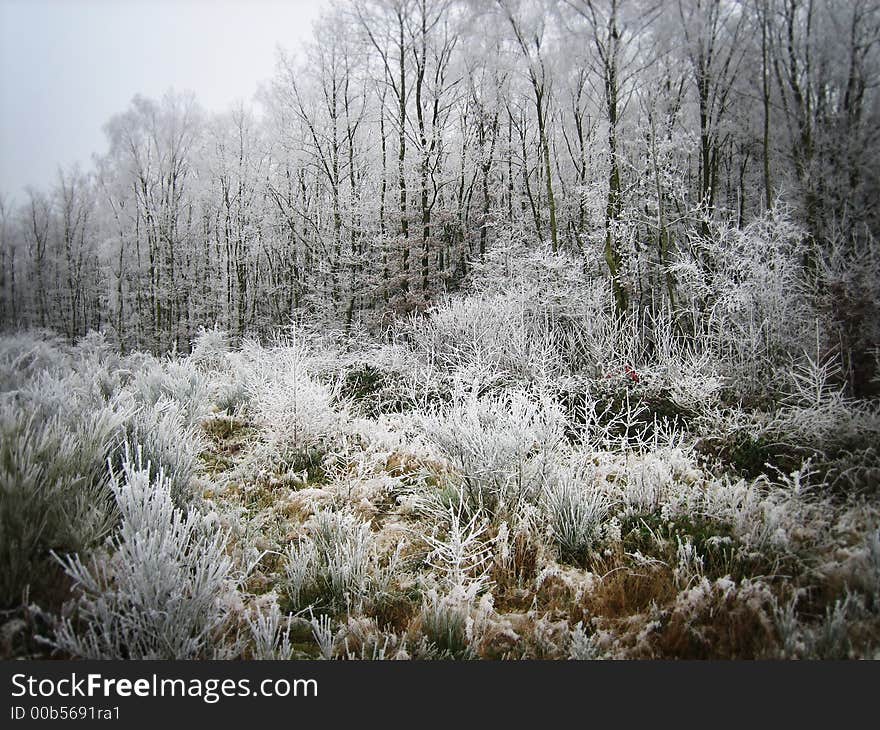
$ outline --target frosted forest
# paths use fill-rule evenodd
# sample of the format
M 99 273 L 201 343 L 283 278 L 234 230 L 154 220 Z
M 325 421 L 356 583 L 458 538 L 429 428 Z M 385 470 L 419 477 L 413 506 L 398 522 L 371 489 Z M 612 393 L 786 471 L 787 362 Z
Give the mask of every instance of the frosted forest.
M 61 169 L 52 185 L 0 203 L 0 651 L 4 658 L 243 659 L 880 659 L 880 1 L 871 0 L 352 0 L 329 6 L 306 47 L 279 54 L 252 103 L 209 114 L 191 93 L 135 98 L 105 125 L 107 146 L 90 167 Z

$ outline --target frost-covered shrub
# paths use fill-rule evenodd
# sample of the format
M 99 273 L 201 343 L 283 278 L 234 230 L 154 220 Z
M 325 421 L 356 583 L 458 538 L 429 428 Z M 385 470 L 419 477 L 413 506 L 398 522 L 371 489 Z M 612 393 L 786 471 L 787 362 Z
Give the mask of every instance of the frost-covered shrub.
M 624 460 L 619 489 L 620 499 L 627 513 L 648 513 L 663 509 L 670 510 L 676 507 L 676 487 L 682 488 L 698 474 L 692 461 L 682 450 L 673 448 L 659 448 L 636 454 L 628 454 Z
M 583 626 L 583 622 L 578 622 L 573 630 L 571 630 L 568 659 L 573 660 L 588 661 L 602 658 L 601 650 L 597 646 L 595 634 L 587 634 Z
M 342 363 L 343 376 L 341 381 L 340 396 L 350 400 L 360 412 L 372 417 L 383 414 L 425 409 L 448 400 L 452 377 L 429 363 L 417 353 L 397 342 L 359 352 L 347 362 Z
M 493 515 L 506 510 L 515 511 L 522 502 L 534 501 L 540 489 L 541 476 L 550 457 L 563 443 L 566 425 L 565 418 L 557 404 L 548 398 L 536 400 L 524 393 L 515 391 L 509 394 L 479 396 L 472 394 L 460 396 L 448 407 L 435 409 L 423 417 L 422 424 L 426 437 L 455 469 L 463 483 L 463 495 L 474 510 L 485 508 Z
M 151 465 L 125 460 L 121 477 L 114 476 L 111 486 L 121 517 L 119 529 L 109 538 L 103 551 L 86 560 L 76 554 L 59 559 L 76 586 L 75 617 L 64 619 L 57 628 L 54 643 L 57 648 L 76 657 L 91 659 L 197 659 L 222 657 L 230 612 L 238 601 L 233 565 L 225 550 L 226 536 L 207 518 L 194 509 L 187 512 L 175 507 L 167 480 L 161 471 L 151 474 Z
M 880 408 L 876 402 L 848 398 L 835 357 L 823 360 L 804 354 L 786 366 L 775 408 L 768 412 L 745 412 L 735 408 L 708 414 L 701 427 L 706 436 L 702 443 L 742 475 L 754 477 L 764 474 L 774 478 L 778 472 L 789 474 L 809 461 L 815 471 L 822 475 L 826 488 L 847 491 L 873 490 L 880 475 L 880 455 L 876 446 L 880 440 Z
M 101 423 L 112 413 L 116 413 L 116 420 L 125 420 L 134 410 L 126 397 L 118 392 L 118 381 L 111 384 L 105 381 L 105 377 L 116 380 L 103 363 L 90 363 L 71 358 L 67 361 L 66 366 L 52 370 L 41 370 L 22 383 L 15 391 L 0 393 L 3 402 L 26 413 L 38 422 L 47 421 L 57 416 L 67 423 L 72 431 L 82 431 L 87 437 L 107 440 L 116 435 L 109 423 Z
M 852 645 L 849 636 L 849 625 L 853 614 L 857 614 L 860 607 L 858 601 L 853 594 L 847 592 L 845 599 L 837 599 L 833 605 L 826 607 L 824 619 L 812 634 L 808 650 L 813 658 L 830 659 L 846 659 L 851 658 Z
M 344 651 L 344 658 L 350 660 L 368 660 L 377 661 L 393 659 L 410 659 L 406 649 L 406 642 L 394 632 L 382 628 L 374 618 L 358 617 L 349 617 L 341 632 L 342 643 Z
M 33 530 L 39 529 L 39 538 L 31 537 L 29 548 L 20 550 L 20 561 L 43 560 L 49 549 L 84 553 L 104 537 L 117 512 L 109 488 L 108 462 L 119 470 L 127 447 L 163 469 L 175 500 L 181 505 L 190 498 L 190 481 L 196 470 L 198 441 L 188 423 L 196 419 L 193 403 L 199 402 L 199 381 L 171 366 L 167 372 L 152 359 L 120 358 L 112 353 L 102 335 L 90 335 L 69 351 L 55 348 L 47 366 L 36 369 L 24 368 L 26 374 L 15 391 L 3 395 L 7 453 L 6 470 L 18 494 L 26 494 L 25 484 L 30 484 L 30 507 L 15 499 L 5 500 L 7 514 L 37 510 L 40 519 L 30 520 Z M 131 385 L 127 365 L 133 365 L 140 374 Z M 34 352 L 46 352 L 45 344 L 31 347 L 28 362 Z M 14 360 L 22 365 L 21 355 Z
M 744 479 L 735 480 L 725 477 L 708 483 L 702 498 L 702 508 L 707 515 L 731 525 L 736 536 L 747 548 L 766 552 L 785 551 L 790 547 L 790 528 L 794 525 L 807 524 L 806 516 L 802 512 L 803 505 L 796 496 L 771 487 L 768 481 L 762 479 L 751 482 Z
M 252 394 L 248 381 L 252 360 L 247 354 L 233 350 L 226 332 L 215 327 L 211 329 L 202 329 L 194 342 L 193 349 L 187 361 L 204 373 L 207 380 L 211 403 L 220 411 L 225 411 L 232 415 L 244 414 L 249 405 Z M 250 342 L 249 348 L 252 352 L 260 346 Z
M 553 375 L 560 370 L 559 352 L 547 323 L 528 311 L 526 299 L 535 295 L 522 292 L 510 292 L 495 294 L 475 294 L 465 297 L 451 298 L 432 310 L 427 318 L 412 318 L 407 324 L 405 335 L 412 343 L 414 349 L 431 363 L 445 370 L 501 375 L 514 379 L 534 380 Z
M 759 578 L 734 581 L 729 576 L 712 580 L 701 576 L 687 588 L 678 592 L 668 610 L 654 626 L 640 632 L 636 656 L 644 657 L 669 656 L 684 659 L 700 659 L 712 657 L 720 650 L 725 657 L 737 659 L 766 658 L 773 650 L 776 636 L 773 615 L 777 602 L 770 585 Z
M 656 415 L 645 402 L 648 397 L 644 389 L 635 390 L 632 382 L 614 382 L 610 377 L 600 381 L 584 384 L 577 382 L 566 384 L 566 390 L 561 395 L 566 404 L 569 417 L 575 429 L 574 434 L 579 442 L 589 450 L 637 449 L 643 446 L 655 425 Z
M 294 339 L 266 349 L 250 341 L 243 346 L 237 368 L 241 371 L 249 393 L 248 411 L 257 425 L 262 428 L 269 449 L 290 448 L 297 451 L 333 437 L 339 429 L 343 417 L 334 407 L 338 389 L 317 380 L 311 372 L 311 362 L 306 351 L 307 343 L 299 339 Z
M 609 350 L 609 340 L 616 340 L 612 316 L 601 303 L 604 289 L 599 285 L 585 292 L 581 286 L 567 293 L 565 302 L 556 302 L 535 283 L 522 282 L 502 291 L 478 291 L 463 297 L 450 298 L 429 311 L 427 317 L 411 319 L 400 328 L 399 335 L 427 362 L 443 371 L 483 375 L 487 380 L 498 379 L 528 383 L 543 383 L 550 379 L 586 368 L 594 369 Z
M 192 349 L 188 360 L 198 367 L 206 371 L 219 370 L 226 366 L 231 349 L 228 334 L 216 326 L 210 329 L 201 328 L 193 343 Z
M 103 332 L 91 331 L 78 341 L 75 348 L 71 352 L 70 362 L 73 370 L 65 379 L 73 381 L 79 389 L 89 392 L 93 398 L 109 401 L 120 396 L 120 392 L 130 378 L 128 358 L 124 358 L 116 351 Z
M 713 351 L 736 393 L 744 396 L 757 397 L 772 391 L 778 381 L 781 365 L 810 343 L 814 313 L 804 275 L 805 234 L 792 222 L 786 210 L 774 209 L 741 229 L 722 222 L 712 222 L 708 238 L 693 232 L 690 238 L 691 257 L 681 256 L 674 269 L 680 297 L 687 302 L 686 308 L 695 332 L 704 332 L 711 338 Z
M 542 382 L 562 374 L 595 367 L 608 352 L 610 342 L 617 339 L 608 285 L 601 277 L 584 277 L 582 261 L 568 253 L 551 251 L 548 246 L 538 246 L 515 230 L 500 230 L 496 241 L 481 259 L 472 263 L 468 292 L 464 296 L 450 297 L 430 309 L 425 317 L 413 317 L 398 326 L 397 333 L 417 354 L 442 370 L 484 373 L 520 382 Z
M 77 341 L 75 349 L 75 354 L 80 358 L 92 362 L 119 361 L 119 356 L 113 345 L 108 339 L 106 333 L 102 331 L 91 330 Z
M 470 618 L 470 600 L 457 596 L 439 595 L 434 590 L 425 593 L 421 614 L 421 629 L 428 641 L 439 650 L 441 656 L 457 659 L 472 659 L 474 655 L 468 635 L 468 622 Z
M 82 339 L 76 347 L 70 347 L 50 334 L 29 333 L 0 337 L 0 392 L 7 398 L 25 399 L 28 407 L 49 414 L 65 411 L 75 415 L 78 411 L 99 408 L 114 400 L 127 374 L 121 360 L 110 348 L 102 334 L 92 333 Z
M 774 601 L 772 617 L 779 639 L 780 658 L 789 659 L 805 656 L 806 650 L 804 631 L 797 614 L 796 608 L 799 597 L 797 593 L 782 604 L 776 598 Z
M 0 339 L 0 359 L 14 371 L 15 388 L 0 393 L 0 443 L 5 497 L 1 506 L 3 551 L 11 551 L 4 576 L 9 580 L 2 599 L 5 604 L 19 600 L 25 583 L 31 584 L 32 594 L 39 597 L 42 581 L 52 579 L 52 571 L 45 567 L 49 549 L 85 551 L 102 539 L 114 518 L 115 509 L 108 485 L 107 462 L 119 449 L 124 426 L 134 411 L 127 399 L 118 392 L 122 379 L 120 364 L 99 334 L 88 337 L 72 349 L 47 336 L 20 335 Z
M 426 563 L 450 589 L 457 587 L 472 588 L 479 591 L 487 587 L 492 551 L 492 542 L 486 539 L 487 520 L 478 512 L 469 519 L 465 517 L 460 503 L 456 505 L 449 505 L 445 511 L 441 535 L 434 534 L 423 537 L 431 549 L 426 559 Z
M 542 294 L 543 301 L 535 304 L 550 312 L 575 316 L 583 312 L 584 303 L 583 296 L 593 284 L 586 284 L 583 272 L 584 262 L 565 250 L 554 252 L 549 244 L 537 244 L 531 237 L 511 228 L 503 228 L 496 231 L 496 239 L 481 259 L 473 262 L 470 283 L 472 290 L 489 293 L 498 293 L 524 285 L 535 286 Z
M 638 353 L 633 353 L 633 363 L 638 365 L 637 377 L 647 401 L 667 399 L 677 408 L 687 413 L 700 413 L 716 405 L 726 384 L 726 380 L 721 374 L 721 367 L 712 349 L 712 340 L 704 334 L 697 336 L 682 331 L 680 324 L 672 313 L 664 309 L 655 313 L 647 312 L 637 320 L 629 320 L 632 341 L 640 342 Z
M 334 397 L 333 391 L 329 387 L 305 377 L 285 381 L 281 379 L 266 385 L 253 400 L 258 422 L 272 432 L 273 436 L 288 442 L 296 448 L 319 443 L 335 433 L 340 420 L 332 405 Z
M 230 353 L 228 367 L 222 370 L 216 371 L 211 374 L 211 382 L 212 402 L 220 412 L 225 412 L 233 416 L 239 416 L 247 413 L 250 406 L 253 393 L 248 382 L 246 368 L 239 367 L 240 363 L 239 353 Z
M 639 328 L 634 318 L 626 319 L 621 326 L 632 330 L 634 346 L 626 353 L 610 351 L 608 360 L 602 364 L 599 378 L 583 374 L 559 379 L 554 384 L 557 397 L 570 422 L 570 438 L 593 450 L 629 450 L 644 451 L 693 431 L 698 419 L 718 408 L 725 383 L 711 355 L 703 348 L 703 344 L 671 333 L 671 325 L 662 316 L 644 318 L 644 326 L 652 328 L 651 336 L 635 334 Z
M 293 609 L 301 609 L 308 606 L 337 609 L 359 607 L 387 590 L 393 577 L 399 555 L 397 551 L 384 565 L 380 562 L 370 524 L 349 513 L 318 510 L 304 525 L 305 535 L 287 548 L 286 555 L 287 592 Z
M 855 655 L 851 634 L 852 629 L 860 619 L 865 619 L 868 615 L 862 597 L 853 593 L 847 588 L 843 597 L 826 606 L 824 614 L 817 623 L 810 623 L 797 613 L 798 593 L 783 604 L 774 606 L 773 616 L 775 627 L 779 635 L 781 658 L 792 659 L 852 659 Z
M 790 440 L 823 451 L 872 447 L 880 442 L 880 409 L 874 404 L 848 398 L 839 379 L 841 371 L 836 359 L 821 361 L 804 353 L 801 360 L 789 367 L 789 383 L 784 403 L 767 426 L 767 430 L 779 439 Z

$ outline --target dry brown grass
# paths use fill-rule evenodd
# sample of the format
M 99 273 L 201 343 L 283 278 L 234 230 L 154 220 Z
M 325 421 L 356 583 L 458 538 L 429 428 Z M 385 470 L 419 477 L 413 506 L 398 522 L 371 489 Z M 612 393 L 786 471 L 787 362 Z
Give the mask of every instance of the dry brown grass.
M 665 565 L 645 566 L 634 568 L 624 565 L 613 568 L 597 581 L 595 589 L 585 596 L 583 606 L 585 614 L 613 621 L 642 613 L 653 605 L 667 605 L 675 596 L 677 591 L 672 571 Z

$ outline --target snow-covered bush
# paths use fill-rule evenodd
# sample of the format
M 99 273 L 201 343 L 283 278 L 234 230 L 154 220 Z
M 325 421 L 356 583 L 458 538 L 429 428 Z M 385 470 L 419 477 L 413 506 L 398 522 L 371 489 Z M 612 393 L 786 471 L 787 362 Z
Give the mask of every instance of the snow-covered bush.
M 192 349 L 188 360 L 201 369 L 207 371 L 221 370 L 226 365 L 231 349 L 228 333 L 216 326 L 210 329 L 201 328 L 193 343 Z
M 5 607 L 21 600 L 26 585 L 47 575 L 45 562 L 50 550 L 87 550 L 103 537 L 111 527 L 114 514 L 106 479 L 101 468 L 101 458 L 107 456 L 108 443 L 90 439 L 92 434 L 71 429 L 57 417 L 42 422 L 5 407 L 0 411 L 0 560 L 4 567 L 0 574 L 0 600 Z
M 804 274 L 805 235 L 784 209 L 774 209 L 741 229 L 722 222 L 711 222 L 709 237 L 693 232 L 690 237 L 690 255 L 681 257 L 674 269 L 680 295 L 694 331 L 706 333 L 711 339 L 713 352 L 735 392 L 743 396 L 756 397 L 771 392 L 778 382 L 781 364 L 810 344 L 814 312 Z
M 113 522 L 115 512 L 108 486 L 107 461 L 119 447 L 119 437 L 128 412 L 120 402 L 100 403 L 74 390 L 64 392 L 64 381 L 45 373 L 36 379 L 44 389 L 28 383 L 23 391 L 5 398 L 0 405 L 0 481 L 2 485 L 0 504 L 0 550 L 5 568 L 2 572 L 2 603 L 8 605 L 20 599 L 22 590 L 31 580 L 46 575 L 45 564 L 49 549 L 86 550 L 102 539 Z
M 721 372 L 721 367 L 712 350 L 712 339 L 703 333 L 693 334 L 683 332 L 677 316 L 665 309 L 655 312 L 646 311 L 639 320 L 627 320 L 631 341 L 640 342 L 638 352 L 632 353 L 633 361 L 637 368 L 638 378 L 647 399 L 667 399 L 677 408 L 690 413 L 701 413 L 717 404 L 726 381 Z
M 534 381 L 551 377 L 559 372 L 561 350 L 547 321 L 529 310 L 528 301 L 539 298 L 537 292 L 512 291 L 498 294 L 475 294 L 462 298 L 451 298 L 433 309 L 426 318 L 411 318 L 404 332 L 415 350 L 430 363 L 446 371 L 472 375 L 481 373 L 484 378 L 503 378 L 514 380 Z
M 51 333 L 39 331 L 29 331 L 0 336 L 0 392 L 5 393 L 13 392 L 43 372 L 55 372 L 66 363 L 65 348 L 61 339 Z
M 558 405 L 548 397 L 535 399 L 520 390 L 507 394 L 479 396 L 473 393 L 461 395 L 448 407 L 434 409 L 422 418 L 422 427 L 427 438 L 438 450 L 441 456 L 453 466 L 463 483 L 463 495 L 473 510 L 485 509 L 493 515 L 506 511 L 515 512 L 521 503 L 535 500 L 540 491 L 542 474 L 551 455 L 564 444 L 566 420 Z
M 443 371 L 400 343 L 390 343 L 358 353 L 350 362 L 344 362 L 340 393 L 341 397 L 350 399 L 359 411 L 374 418 L 382 414 L 426 409 L 447 400 L 452 389 L 456 374 Z
M 119 528 L 107 541 L 104 550 L 85 560 L 77 554 L 59 558 L 76 587 L 75 616 L 62 620 L 54 638 L 55 647 L 73 656 L 88 659 L 189 659 L 222 658 L 226 652 L 230 615 L 239 600 L 233 565 L 225 550 L 226 536 L 213 522 L 195 510 L 183 511 L 174 505 L 169 484 L 162 471 L 153 472 L 149 464 L 125 459 L 121 476 L 114 476 L 111 486 L 121 517 Z
M 219 411 L 235 415 L 243 414 L 249 405 L 252 394 L 248 386 L 249 365 L 251 361 L 246 354 L 232 349 L 227 332 L 215 327 L 211 329 L 202 329 L 196 338 L 188 361 L 205 374 L 210 394 L 210 402 Z M 249 347 L 259 349 L 258 345 L 250 343 Z
M 463 296 L 449 297 L 430 309 L 424 317 L 413 317 L 399 326 L 397 334 L 412 347 L 413 351 L 441 370 L 483 374 L 487 378 L 540 383 L 563 374 L 596 368 L 622 341 L 617 336 L 607 282 L 600 278 L 584 276 L 582 262 L 570 254 L 552 252 L 548 247 L 538 246 L 512 231 L 503 231 L 482 260 L 473 262 L 469 291 Z
M 410 659 L 406 649 L 406 642 L 395 632 L 382 628 L 374 618 L 356 618 L 350 617 L 342 629 L 341 633 L 342 643 L 344 650 L 344 658 L 350 660 L 371 660 Z
M 469 519 L 464 515 L 461 503 L 448 505 L 443 516 L 442 535 L 433 534 L 423 537 L 431 549 L 425 561 L 436 573 L 439 579 L 450 588 L 463 587 L 480 591 L 488 585 L 488 574 L 492 557 L 492 541 L 486 539 L 487 520 L 478 512 Z
M 108 484 L 107 462 L 120 450 L 123 430 L 134 410 L 128 399 L 118 393 L 122 380 L 120 364 L 99 335 L 87 337 L 75 348 L 66 347 L 52 337 L 31 334 L 0 338 L 0 364 L 6 389 L 0 392 L 0 477 L 4 497 L 0 501 L 0 550 L 3 554 L 2 601 L 5 606 L 20 601 L 24 587 L 30 585 L 32 598 L 40 599 L 50 587 L 43 584 L 54 579 L 48 560 L 50 550 L 86 551 L 103 539 L 115 520 L 115 508 Z
M 803 506 L 795 495 L 772 489 L 770 483 L 763 479 L 750 482 L 744 479 L 733 479 L 726 476 L 708 483 L 704 494 L 702 508 L 707 515 L 731 525 L 735 534 L 746 548 L 771 552 L 784 551 L 790 548 L 790 530 L 804 520 L 802 513 Z
M 665 508 L 669 513 L 677 507 L 676 491 L 690 491 L 688 482 L 692 481 L 699 473 L 692 458 L 679 449 L 673 448 L 658 448 L 646 450 L 642 453 L 627 454 L 623 461 L 622 478 L 618 481 L 620 498 L 625 512 L 634 514 L 654 512 Z
M 841 369 L 836 359 L 821 361 L 817 354 L 814 358 L 804 352 L 802 358 L 789 368 L 789 381 L 783 404 L 767 427 L 777 438 L 793 441 L 821 451 L 874 447 L 880 442 L 880 410 L 875 403 L 854 400 L 846 396 L 844 387 L 840 380 Z
M 264 348 L 253 342 L 244 343 L 238 367 L 243 370 L 249 393 L 249 412 L 255 423 L 263 429 L 269 442 L 276 446 L 285 444 L 297 449 L 320 443 L 336 433 L 342 417 L 333 406 L 338 390 L 318 380 L 311 372 L 311 362 L 306 349 L 308 343 L 295 338 L 270 348 Z
M 413 317 L 398 328 L 398 339 L 409 344 L 416 356 L 424 359 L 442 373 L 454 373 L 462 382 L 470 382 L 484 390 L 514 383 L 547 385 L 567 376 L 585 377 L 598 381 L 624 374 L 641 384 L 645 397 L 661 397 L 680 409 L 699 411 L 715 403 L 726 383 L 718 359 L 717 335 L 706 314 L 692 315 L 664 308 L 635 310 L 624 314 L 614 313 L 609 285 L 603 278 L 585 277 L 582 263 L 569 255 L 525 244 L 515 238 L 492 247 L 482 263 L 474 263 L 470 291 L 463 296 L 451 297 L 430 309 L 425 317 Z M 703 290 L 705 271 L 684 267 L 686 288 Z M 715 298 L 728 294 L 723 277 L 716 284 Z
M 601 659 L 601 652 L 597 646 L 595 634 L 588 634 L 583 627 L 583 622 L 578 622 L 575 627 L 571 632 L 568 659 L 578 661 L 585 661 Z

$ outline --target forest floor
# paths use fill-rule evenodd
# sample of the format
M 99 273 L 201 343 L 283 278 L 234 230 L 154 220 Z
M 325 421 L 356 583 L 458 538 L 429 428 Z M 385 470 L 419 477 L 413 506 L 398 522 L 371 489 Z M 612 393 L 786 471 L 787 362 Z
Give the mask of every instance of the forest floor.
M 867 474 L 867 488 L 854 492 L 827 490 L 832 475 L 811 467 L 810 450 L 741 432 L 694 435 L 652 448 L 591 450 L 585 468 L 582 445 L 554 445 L 554 459 L 568 459 L 576 483 L 602 481 L 603 504 L 584 504 L 563 489 L 547 534 L 546 515 L 528 506 L 527 487 L 506 473 L 502 490 L 523 492 L 510 503 L 469 503 L 470 496 L 499 475 L 483 475 L 483 485 L 471 483 L 461 467 L 461 443 L 440 456 L 413 433 L 411 417 L 392 413 L 378 417 L 351 416 L 348 436 L 331 447 L 317 444 L 268 461 L 260 428 L 247 420 L 218 414 L 203 422 L 207 445 L 200 455 L 206 481 L 202 498 L 220 514 L 235 514 L 246 527 L 238 539 L 262 551 L 244 588 L 252 596 L 281 596 L 281 610 L 301 617 L 291 623 L 294 650 L 307 656 L 461 658 L 709 658 L 873 656 L 880 642 L 877 594 L 880 565 L 877 498 Z M 330 575 L 311 586 L 312 593 L 288 602 L 290 546 L 313 541 L 325 526 L 314 515 L 345 515 L 352 524 L 330 528 L 348 535 L 355 523 L 367 524 L 377 579 L 358 596 L 337 595 Z M 364 381 L 380 372 L 369 364 L 347 374 L 351 411 L 362 413 L 376 384 Z M 687 417 L 686 409 L 648 395 L 639 424 Z M 315 633 L 317 608 L 333 618 L 331 649 Z M 625 371 L 612 384 L 637 401 L 645 394 Z M 525 464 L 547 445 L 535 442 L 517 469 L 553 472 L 557 465 Z M 471 432 L 464 440 L 505 438 L 490 427 L 488 433 Z M 361 435 L 383 433 L 380 446 Z M 502 411 L 517 408 L 501 397 Z M 492 444 L 473 445 L 475 455 Z M 478 416 L 462 429 L 484 423 Z

